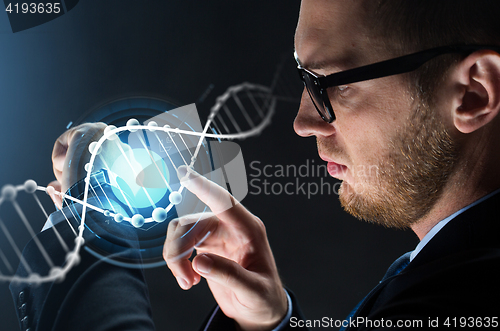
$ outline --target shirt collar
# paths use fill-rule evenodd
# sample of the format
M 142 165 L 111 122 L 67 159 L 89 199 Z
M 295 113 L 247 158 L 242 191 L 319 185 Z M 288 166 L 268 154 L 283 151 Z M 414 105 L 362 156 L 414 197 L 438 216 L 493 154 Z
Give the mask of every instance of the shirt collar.
M 432 238 L 450 221 L 465 211 L 474 206 L 482 202 L 496 194 L 500 192 L 500 189 L 499 189 L 487 195 L 467 206 L 463 208 L 451 215 L 442 220 L 433 227 L 424 237 L 419 243 L 409 257 L 411 262 L 417 255 Z

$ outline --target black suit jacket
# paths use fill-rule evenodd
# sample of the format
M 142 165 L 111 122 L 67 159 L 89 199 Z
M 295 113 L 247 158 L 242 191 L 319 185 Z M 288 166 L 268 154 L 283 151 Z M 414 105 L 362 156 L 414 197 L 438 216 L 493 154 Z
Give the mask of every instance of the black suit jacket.
M 394 326 L 398 320 L 421 320 L 426 328 L 429 323 L 437 321 L 440 328 L 460 328 L 460 318 L 466 318 L 471 323 L 464 325 L 474 327 L 480 320 L 495 324 L 490 318 L 500 319 L 500 236 L 500 193 L 488 199 L 462 213 L 452 220 L 435 235 L 407 267 L 401 273 L 386 280 L 380 284 L 370 293 L 353 318 L 362 317 L 375 321 L 383 319 L 393 321 Z M 353 329 L 371 329 L 366 324 Z

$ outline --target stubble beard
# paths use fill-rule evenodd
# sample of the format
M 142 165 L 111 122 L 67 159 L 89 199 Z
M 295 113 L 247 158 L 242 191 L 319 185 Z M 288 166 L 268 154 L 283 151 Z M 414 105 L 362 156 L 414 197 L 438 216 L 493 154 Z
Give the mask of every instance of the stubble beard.
M 453 172 L 458 160 L 457 144 L 453 140 L 441 121 L 434 115 L 435 113 L 428 105 L 421 103 L 412 114 L 404 128 L 395 134 L 388 147 L 389 152 L 378 162 L 376 175 L 369 178 L 369 182 L 359 186 L 353 187 L 343 181 L 339 194 L 341 204 L 347 212 L 359 219 L 393 228 L 408 228 L 424 217 L 431 209 L 442 193 L 444 188 Z

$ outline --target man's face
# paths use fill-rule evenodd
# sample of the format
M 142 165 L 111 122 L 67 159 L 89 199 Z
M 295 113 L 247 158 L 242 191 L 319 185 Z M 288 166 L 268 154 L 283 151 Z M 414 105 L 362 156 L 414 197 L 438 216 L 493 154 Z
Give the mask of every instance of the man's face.
M 304 91 L 299 111 L 294 124 L 295 131 L 302 136 L 316 136 L 320 158 L 327 161 L 330 175 L 343 180 L 340 192 L 340 200 L 344 208 L 356 217 L 388 226 L 404 228 L 418 221 L 432 208 L 452 172 L 456 159 L 455 145 L 446 131 L 440 113 L 421 102 L 412 92 L 410 85 L 402 74 L 328 89 L 330 100 L 337 119 L 331 125 L 323 121 L 317 112 L 308 94 Z M 302 66 L 318 74 L 325 75 L 395 57 L 383 50 L 381 38 L 373 36 L 364 24 L 362 1 L 303 0 L 295 40 L 296 51 Z

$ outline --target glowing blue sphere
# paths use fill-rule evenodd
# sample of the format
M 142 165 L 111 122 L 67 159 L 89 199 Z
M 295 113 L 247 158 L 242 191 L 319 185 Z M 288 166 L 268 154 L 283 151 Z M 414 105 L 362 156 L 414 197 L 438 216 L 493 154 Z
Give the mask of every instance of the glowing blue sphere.
M 140 124 L 138 120 L 133 118 L 129 119 L 126 123 L 127 128 L 128 127 L 135 126 L 139 126 Z M 134 132 L 138 130 L 139 129 L 129 128 L 129 131 Z
M 113 125 L 108 125 L 104 130 L 104 134 L 106 134 L 110 131 L 117 129 L 117 127 Z M 111 140 L 115 140 L 119 137 L 115 134 L 112 134 L 106 139 Z
M 24 184 L 24 188 L 26 192 L 31 194 L 35 192 L 37 188 L 37 183 L 33 180 L 26 180 Z
M 11 201 L 15 200 L 15 199 L 17 195 L 17 191 L 15 187 L 11 185 L 6 185 L 2 188 L 1 192 L 1 196 L 6 199 Z
M 120 223 L 122 222 L 124 218 L 123 215 L 122 215 L 118 213 L 118 215 L 117 213 L 114 217 L 115 222 Z
M 177 205 L 182 201 L 182 197 L 181 193 L 177 192 L 172 192 L 169 196 L 169 200 L 173 205 Z
M 158 124 L 154 121 L 150 121 L 148 124 L 149 130 L 153 132 L 154 131 L 155 131 L 158 126 Z
M 133 216 L 131 220 L 132 225 L 136 228 L 139 228 L 143 226 L 145 222 L 145 220 L 143 216 L 139 214 L 137 214 Z
M 92 172 L 93 168 L 93 167 L 90 163 L 86 163 L 88 164 L 85 164 L 84 168 L 86 172 Z
M 89 152 L 93 155 L 97 155 L 102 151 L 101 146 L 98 147 L 98 143 L 94 141 L 95 142 L 90 143 L 89 148 L 88 146 Z
M 167 218 L 167 213 L 165 209 L 160 207 L 157 208 L 153 210 L 152 216 L 153 220 L 159 223 L 164 222 Z

